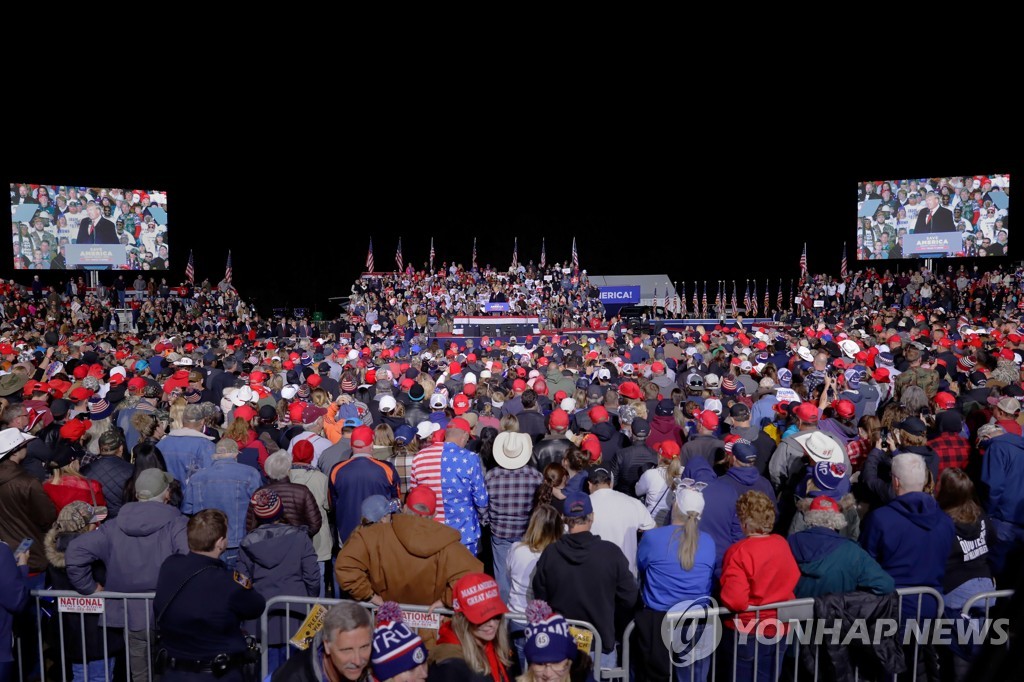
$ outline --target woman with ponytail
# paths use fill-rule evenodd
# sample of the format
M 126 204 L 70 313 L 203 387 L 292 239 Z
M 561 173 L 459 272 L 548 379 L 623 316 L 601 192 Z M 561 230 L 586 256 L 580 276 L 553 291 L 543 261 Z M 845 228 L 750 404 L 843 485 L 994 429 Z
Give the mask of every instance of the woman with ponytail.
M 701 657 L 699 648 L 705 644 L 703 636 L 706 619 L 697 619 L 693 638 L 697 644 L 683 647 L 697 661 L 673 661 L 662 639 L 662 626 L 666 613 L 709 607 L 715 561 L 715 544 L 709 535 L 697 529 L 704 507 L 703 484 L 686 478 L 677 484 L 671 515 L 672 524 L 644 532 L 638 548 L 637 557 L 644 607 L 636 616 L 633 644 L 641 654 L 636 656 L 636 682 L 670 679 L 670 671 L 674 669 L 677 680 L 706 680 L 710 656 Z M 683 621 L 672 630 L 676 633 L 689 632 L 691 623 Z

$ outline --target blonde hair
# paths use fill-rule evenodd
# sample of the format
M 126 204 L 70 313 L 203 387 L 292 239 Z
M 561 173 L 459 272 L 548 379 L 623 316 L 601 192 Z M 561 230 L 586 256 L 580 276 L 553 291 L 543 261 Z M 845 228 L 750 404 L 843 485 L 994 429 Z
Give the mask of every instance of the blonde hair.
M 377 446 L 392 447 L 395 443 L 393 430 L 389 425 L 381 423 L 377 425 L 374 430 L 373 446 Z
M 474 625 L 459 611 L 452 615 L 451 625 L 460 642 L 466 664 L 478 675 L 492 676 L 492 672 L 483 645 L 481 645 L 473 634 Z M 502 665 L 507 666 L 511 665 L 510 644 L 506 621 L 501 618 L 494 644 L 497 656 Z
M 775 509 L 770 499 L 763 493 L 751 490 L 740 496 L 736 503 L 737 515 L 745 532 L 760 533 L 771 533 L 776 517 Z
M 311 390 L 310 399 L 313 404 L 319 407 L 327 407 L 332 402 L 330 396 L 327 391 L 319 387 Z
M 170 421 L 172 429 L 179 429 L 183 428 L 183 415 L 188 402 L 182 397 L 178 397 L 170 404 L 169 411 Z
M 154 435 L 159 423 L 159 421 L 155 414 L 146 412 L 135 412 L 130 419 L 131 424 L 140 434 L 140 440 L 145 440 L 150 438 Z
M 224 436 L 235 441 L 240 445 L 247 441 L 250 427 L 250 423 L 246 420 L 242 418 L 235 417 L 225 432 Z
M 681 475 L 682 469 L 682 464 L 680 458 L 674 455 L 667 457 L 661 457 L 661 464 L 665 465 L 666 469 L 664 475 L 665 482 L 670 490 L 674 490 L 676 486 L 675 479 Z
M 514 433 L 519 431 L 519 420 L 515 415 L 509 414 L 502 417 L 500 421 L 501 431 L 504 432 L 512 432 Z
M 676 504 L 672 504 L 672 516 L 673 524 L 680 527 L 674 532 L 674 536 L 679 538 L 679 545 L 677 555 L 678 561 L 684 570 L 689 571 L 694 567 L 699 535 L 698 525 L 700 516 L 697 512 L 691 511 L 683 513 Z

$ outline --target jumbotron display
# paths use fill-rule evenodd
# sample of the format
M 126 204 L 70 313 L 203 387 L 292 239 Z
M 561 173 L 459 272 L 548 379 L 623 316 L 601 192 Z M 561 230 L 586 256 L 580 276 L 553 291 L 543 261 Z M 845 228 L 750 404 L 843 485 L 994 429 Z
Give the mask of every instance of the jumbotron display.
M 14 269 L 84 269 L 169 270 L 167 193 L 157 190 L 81 187 L 24 183 L 10 183 Z
M 858 260 L 876 260 L 910 258 L 938 258 L 1008 256 L 1010 174 L 984 175 L 858 182 L 858 213 L 856 239 L 856 256 Z

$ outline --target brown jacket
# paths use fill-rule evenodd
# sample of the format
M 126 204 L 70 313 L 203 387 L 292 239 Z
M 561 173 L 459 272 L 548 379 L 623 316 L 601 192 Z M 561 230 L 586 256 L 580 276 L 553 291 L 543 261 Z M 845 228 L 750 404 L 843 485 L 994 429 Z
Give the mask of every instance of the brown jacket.
M 483 565 L 461 544 L 459 531 L 432 520 L 408 514 L 395 514 L 390 523 L 379 523 L 356 529 L 345 543 L 336 560 L 335 573 L 340 586 L 357 600 L 369 600 L 375 593 L 387 601 L 426 606 L 439 599 L 450 608 L 452 587 L 464 574 L 483 571 Z
M 306 486 L 285 481 L 275 481 L 261 488 L 272 490 L 278 494 L 283 508 L 283 516 L 286 523 L 296 526 L 306 526 L 308 535 L 312 538 L 319 532 L 324 521 L 318 505 L 312 493 Z M 258 525 L 251 501 L 246 512 L 246 533 L 253 531 Z
M 46 533 L 56 521 L 57 513 L 54 504 L 44 491 L 41 483 L 18 464 L 7 459 L 0 461 L 0 539 L 14 550 L 26 537 L 34 541 L 30 549 L 28 566 L 31 573 L 45 571 L 48 564 L 43 541 Z

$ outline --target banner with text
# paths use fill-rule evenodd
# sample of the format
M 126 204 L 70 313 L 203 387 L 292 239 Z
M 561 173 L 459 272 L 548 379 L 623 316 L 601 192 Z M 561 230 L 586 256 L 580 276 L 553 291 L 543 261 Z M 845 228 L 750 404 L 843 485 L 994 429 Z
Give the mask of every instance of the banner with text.
M 963 251 L 963 232 L 944 232 L 938 233 L 906 234 L 903 238 L 903 251 L 905 256 L 933 255 L 938 254 L 945 256 L 954 256 Z
M 118 267 L 123 266 L 127 263 L 126 246 L 118 244 L 73 244 L 66 246 L 66 259 L 69 266 L 111 266 Z
M 636 304 L 640 302 L 641 294 L 641 288 L 638 284 L 637 286 L 605 286 L 599 287 L 601 302 L 607 304 Z

